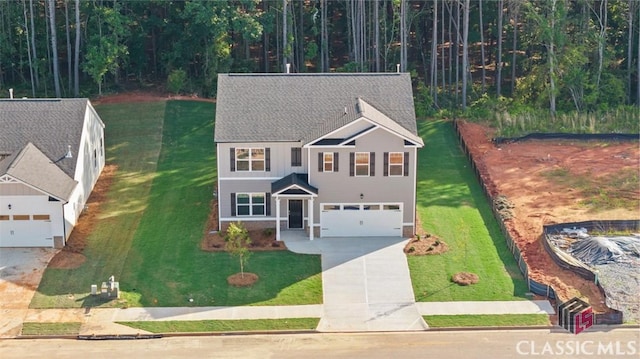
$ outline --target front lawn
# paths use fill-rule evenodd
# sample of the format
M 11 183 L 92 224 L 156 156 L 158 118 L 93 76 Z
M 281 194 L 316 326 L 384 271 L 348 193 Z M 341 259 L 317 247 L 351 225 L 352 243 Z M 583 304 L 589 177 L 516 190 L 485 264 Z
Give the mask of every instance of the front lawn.
M 494 327 L 498 326 L 502 327 L 525 326 L 551 326 L 549 316 L 544 314 L 501 314 L 499 315 L 446 315 L 424 316 L 424 319 L 431 328 L 456 327 Z
M 208 306 L 314 304 L 322 302 L 320 256 L 299 255 L 285 251 L 254 253 L 245 270 L 258 274 L 261 279 L 251 288 L 238 288 L 227 286 L 226 277 L 239 271 L 238 262 L 227 254 L 203 252 L 199 248 L 205 227 L 216 176 L 213 122 L 215 107 L 210 103 L 187 101 L 166 102 L 100 105 L 95 107 L 106 124 L 105 132 L 108 162 L 118 165 L 118 170 L 95 230 L 89 237 L 84 254 L 88 260 L 77 269 L 47 269 L 31 305 L 36 308 L 98 306 Z M 90 285 L 105 282 L 110 275 L 114 275 L 122 291 L 122 300 L 103 303 L 89 296 Z
M 244 320 L 212 320 L 190 321 L 148 321 L 126 322 L 118 322 L 120 324 L 154 333 L 173 333 L 202 332 L 227 332 L 244 331 L 289 330 L 315 330 L 319 322 L 319 318 L 288 318 L 284 319 L 266 319 Z
M 419 130 L 426 146 L 419 151 L 417 187 L 417 213 L 426 232 L 439 236 L 450 248 L 445 254 L 408 257 L 414 292 L 417 301 L 467 301 L 490 300 L 524 300 L 527 289 L 526 281 L 519 271 L 479 184 L 466 158 L 460 150 L 451 122 L 442 121 L 420 121 Z M 452 282 L 451 277 L 461 271 L 476 273 L 479 277 L 479 283 L 467 286 L 461 286 Z

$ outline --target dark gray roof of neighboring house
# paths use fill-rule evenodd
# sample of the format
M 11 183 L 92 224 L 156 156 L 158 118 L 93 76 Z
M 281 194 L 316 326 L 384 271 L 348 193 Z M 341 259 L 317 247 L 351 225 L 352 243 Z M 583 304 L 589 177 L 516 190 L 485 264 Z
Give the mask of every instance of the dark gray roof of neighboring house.
M 305 143 L 318 138 L 359 118 L 358 99 L 362 99 L 379 111 L 395 121 L 409 133 L 417 136 L 417 132 L 410 76 L 406 73 L 329 73 L 325 74 L 219 74 L 218 79 L 218 88 L 215 130 L 215 142 L 301 141 Z
M 10 154 L 20 151 L 30 142 L 36 145 L 46 157 L 55 162 L 62 171 L 72 178 L 74 177 L 76 164 L 83 128 L 85 114 L 89 100 L 85 98 L 79 99 L 0 99 L 0 154 Z M 71 145 L 72 159 L 63 159 L 69 146 Z
M 12 154 L 0 162 L 0 176 L 7 174 L 54 197 L 64 200 L 68 200 L 77 182 L 65 173 L 33 144 L 30 141 L 23 149 Z

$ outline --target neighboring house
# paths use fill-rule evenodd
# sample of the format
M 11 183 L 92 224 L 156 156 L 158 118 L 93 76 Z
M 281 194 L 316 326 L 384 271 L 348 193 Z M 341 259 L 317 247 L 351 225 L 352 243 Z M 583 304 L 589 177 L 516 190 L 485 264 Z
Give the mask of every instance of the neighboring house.
M 0 104 L 0 247 L 63 247 L 85 206 L 87 200 L 105 164 L 104 125 L 88 99 L 1 99 Z
M 415 229 L 416 165 L 417 149 L 424 146 L 417 132 L 410 76 L 404 73 L 333 73 L 327 74 L 219 74 L 215 130 L 217 153 L 219 225 L 222 231 L 232 222 L 241 221 L 249 228 L 276 228 L 277 239 L 284 230 L 306 230 L 310 238 L 344 236 L 413 236 Z

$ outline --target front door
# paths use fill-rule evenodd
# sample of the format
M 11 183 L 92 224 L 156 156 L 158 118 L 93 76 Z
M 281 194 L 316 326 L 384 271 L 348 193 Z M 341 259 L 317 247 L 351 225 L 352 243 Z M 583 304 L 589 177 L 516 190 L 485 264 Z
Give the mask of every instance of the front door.
M 290 229 L 303 229 L 303 215 L 302 211 L 303 205 L 303 200 L 299 200 L 290 199 L 288 202 L 288 223 Z

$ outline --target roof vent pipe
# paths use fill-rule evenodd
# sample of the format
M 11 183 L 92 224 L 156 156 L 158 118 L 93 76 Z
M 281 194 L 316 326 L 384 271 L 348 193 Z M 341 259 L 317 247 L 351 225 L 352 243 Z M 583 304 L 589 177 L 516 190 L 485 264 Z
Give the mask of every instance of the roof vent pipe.
M 290 73 L 290 69 L 291 65 L 292 64 L 288 63 L 286 65 L 286 73 L 288 74 Z
M 400 73 L 400 64 L 395 65 L 397 66 L 397 73 Z
M 68 150 L 65 156 L 65 158 L 72 158 L 73 156 L 71 151 L 71 147 L 72 146 L 68 145 Z
M 13 88 L 11 88 L 10 87 L 9 92 L 10 99 L 13 99 L 14 97 L 13 92 Z

